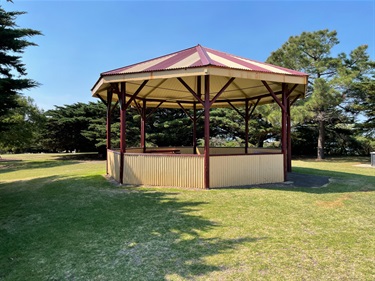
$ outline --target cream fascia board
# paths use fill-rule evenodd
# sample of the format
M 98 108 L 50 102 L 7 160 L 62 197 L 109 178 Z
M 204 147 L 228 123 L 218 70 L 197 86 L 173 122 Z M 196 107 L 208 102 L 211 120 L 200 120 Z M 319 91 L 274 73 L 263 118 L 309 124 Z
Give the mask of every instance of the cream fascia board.
M 91 90 L 93 98 L 94 96 L 95 98 L 97 93 L 98 94 L 103 90 L 102 87 L 104 83 L 103 78 L 100 78 L 100 79 Z
M 92 96 L 96 97 L 96 94 L 101 92 L 107 88 L 109 83 L 115 83 L 131 81 L 139 81 L 161 79 L 166 79 L 180 77 L 195 76 L 210 75 L 228 77 L 243 78 L 241 79 L 262 80 L 283 83 L 287 83 L 305 85 L 307 84 L 308 76 L 298 76 L 276 73 L 269 73 L 250 71 L 207 66 L 209 67 L 202 67 L 183 69 L 177 69 L 162 71 L 123 74 L 103 76 L 96 84 L 92 90 Z M 306 85 L 303 90 L 306 91 Z
M 106 88 L 107 88 L 105 84 L 124 82 L 133 81 L 139 81 L 161 79 L 166 79 L 179 77 L 196 76 L 206 75 L 208 71 L 206 67 L 197 67 L 199 68 L 179 69 L 175 69 L 171 70 L 150 72 L 132 73 L 114 75 L 102 76 L 96 84 L 92 90 L 92 96 L 95 97 L 97 93 L 102 92 Z

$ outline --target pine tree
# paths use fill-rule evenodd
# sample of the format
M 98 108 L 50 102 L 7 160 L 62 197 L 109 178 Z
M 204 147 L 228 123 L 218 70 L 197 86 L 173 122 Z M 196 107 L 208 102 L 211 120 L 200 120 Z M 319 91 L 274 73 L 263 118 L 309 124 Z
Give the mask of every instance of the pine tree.
M 23 77 L 27 75 L 25 64 L 21 61 L 21 55 L 28 46 L 36 46 L 36 44 L 27 40 L 30 37 L 37 35 L 41 35 L 40 31 L 27 28 L 18 28 L 15 21 L 17 16 L 25 14 L 25 12 L 14 11 L 12 12 L 6 12 L 0 5 L 0 132 L 5 131 L 9 124 L 5 120 L 10 110 L 19 106 L 18 102 L 18 98 L 22 91 L 37 86 L 37 82 Z
M 348 56 L 344 53 L 338 54 L 336 57 L 331 55 L 332 48 L 339 44 L 336 31 L 322 30 L 312 32 L 304 32 L 299 36 L 293 36 L 279 49 L 272 53 L 266 62 L 305 72 L 309 74 L 309 83 L 306 98 L 297 105 L 292 112 L 296 118 L 295 122 L 315 125 L 318 131 L 317 146 L 317 159 L 324 159 L 326 126 L 335 122 L 347 122 L 349 119 L 346 113 L 345 104 L 348 101 L 347 94 L 353 83 L 357 81 L 367 74 L 371 68 L 372 62 L 366 52 L 368 47 L 364 45 L 358 47 L 354 50 Z
M 348 92 L 348 97 L 352 98 L 352 102 L 348 106 L 349 110 L 353 110 L 356 112 L 361 112 L 361 113 L 365 119 L 363 122 L 357 124 L 357 128 L 361 131 L 359 132 L 363 134 L 370 138 L 375 139 L 375 75 L 372 77 L 366 77 L 362 80 L 356 83 L 353 83 L 352 86 Z

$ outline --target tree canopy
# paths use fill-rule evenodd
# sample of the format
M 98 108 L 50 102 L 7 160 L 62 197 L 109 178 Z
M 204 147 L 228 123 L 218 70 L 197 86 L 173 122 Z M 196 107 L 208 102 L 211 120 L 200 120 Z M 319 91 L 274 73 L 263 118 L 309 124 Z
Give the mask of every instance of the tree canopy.
M 0 90 L 0 132 L 4 131 L 9 128 L 9 123 L 5 120 L 11 109 L 18 107 L 19 96 L 23 90 L 32 88 L 38 85 L 36 81 L 22 77 L 27 75 L 25 64 L 22 61 L 21 55 L 28 46 L 36 46 L 36 44 L 29 41 L 28 38 L 37 35 L 41 35 L 40 31 L 35 30 L 28 28 L 18 28 L 15 21 L 16 17 L 26 13 L 17 11 L 9 12 L 5 11 L 0 5 Z
M 43 150 L 41 145 L 42 131 L 45 125 L 45 118 L 42 110 L 38 108 L 34 101 L 30 97 L 18 96 L 17 101 L 18 107 L 10 109 L 9 113 L 7 115 L 3 120 L 8 125 L 8 129 L 6 133 L 0 134 L 0 151 L 23 152 L 27 151 L 30 152 Z
M 332 49 L 339 44 L 336 31 L 330 31 L 326 29 L 313 32 L 304 32 L 298 36 L 293 36 L 269 57 L 267 62 L 293 69 L 305 72 L 309 74 L 309 82 L 307 94 L 305 99 L 299 102 L 292 112 L 294 120 L 297 124 L 310 124 L 316 128 L 317 132 L 317 158 L 322 159 L 325 155 L 325 146 L 327 126 L 335 126 L 340 123 L 351 123 L 349 112 L 346 108 L 345 104 L 349 102 L 348 97 L 348 92 L 355 93 L 356 91 L 352 84 L 358 85 L 357 89 L 361 89 L 364 77 L 369 74 L 373 66 L 373 62 L 369 58 L 367 51 L 367 45 L 359 46 L 348 55 L 344 53 L 340 53 L 336 56 L 332 56 Z M 354 100 L 358 97 L 352 97 Z
M 44 135 L 43 142 L 44 146 L 50 150 L 55 151 L 65 151 L 69 152 L 74 151 L 82 151 L 87 152 L 96 150 L 96 139 L 89 139 L 82 133 L 89 129 L 90 125 L 95 124 L 99 118 L 105 126 L 105 107 L 100 107 L 100 104 L 94 103 L 84 104 L 86 103 L 74 103 L 76 104 L 61 106 L 55 106 L 55 109 L 46 111 L 46 123 L 43 134 Z

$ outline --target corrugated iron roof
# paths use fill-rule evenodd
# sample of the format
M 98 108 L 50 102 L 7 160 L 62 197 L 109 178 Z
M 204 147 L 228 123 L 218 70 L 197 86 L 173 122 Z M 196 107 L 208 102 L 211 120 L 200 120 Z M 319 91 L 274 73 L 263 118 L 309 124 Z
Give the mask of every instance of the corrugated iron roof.
M 201 46 L 200 44 L 196 46 L 156 58 L 135 64 L 116 69 L 102 73 L 101 75 L 104 76 L 135 73 L 150 72 L 177 69 L 183 69 L 199 67 L 210 66 L 260 72 L 273 73 L 300 76 L 307 76 L 307 74 L 277 66 L 252 60 Z

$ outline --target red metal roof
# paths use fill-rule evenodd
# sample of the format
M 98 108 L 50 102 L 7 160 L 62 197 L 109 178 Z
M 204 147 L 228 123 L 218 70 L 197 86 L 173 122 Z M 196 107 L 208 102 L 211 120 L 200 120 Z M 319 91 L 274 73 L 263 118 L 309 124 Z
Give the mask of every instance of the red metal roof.
M 105 72 L 100 75 L 105 76 L 123 74 L 160 71 L 175 69 L 183 69 L 208 66 L 213 66 L 218 67 L 260 72 L 283 74 L 299 76 L 307 76 L 307 74 L 277 66 L 252 60 L 238 56 L 218 51 L 198 45 L 193 47 L 153 59 Z

